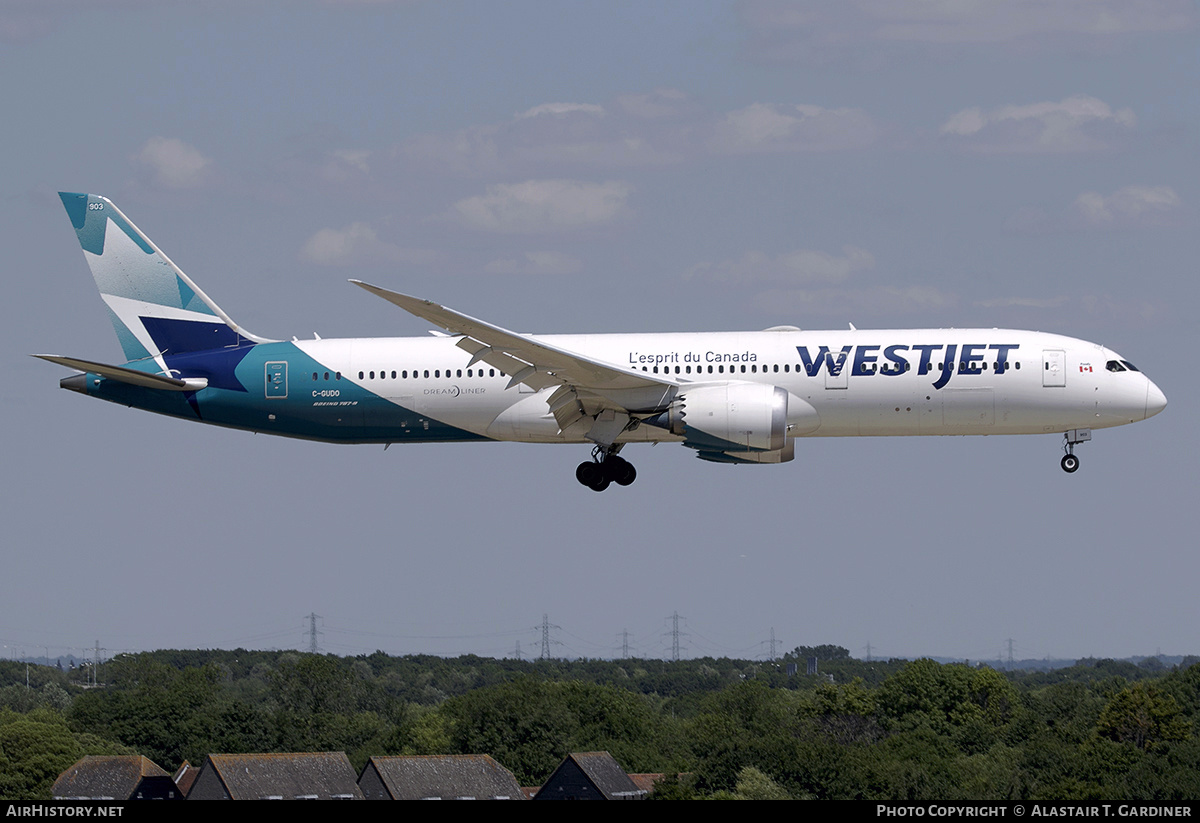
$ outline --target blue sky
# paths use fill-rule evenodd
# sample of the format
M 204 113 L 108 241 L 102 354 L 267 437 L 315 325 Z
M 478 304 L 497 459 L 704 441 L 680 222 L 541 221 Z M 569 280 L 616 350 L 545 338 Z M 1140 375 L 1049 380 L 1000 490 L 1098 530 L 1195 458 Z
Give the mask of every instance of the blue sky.
M 180 647 L 296 647 L 308 612 L 323 615 L 328 650 L 502 654 L 537 648 L 542 613 L 560 628 L 561 655 L 613 656 L 625 628 L 640 655 L 664 655 L 671 612 L 686 617 L 685 653 L 760 656 L 772 627 L 784 646 L 837 642 L 858 654 L 996 656 L 1070 656 L 1197 652 L 1194 381 L 1189 380 L 1197 301 L 1197 4 L 1172 0 L 1020 0 L 1003 4 L 840 2 L 643 3 L 217 2 L 166 4 L 129 0 L 13 1 L 0 8 L 8 298 L 2 304 L 6 540 L 0 582 L 0 654 Z M 640 471 L 637 485 L 596 496 L 570 479 L 587 448 L 491 444 L 370 448 L 292 442 L 185 424 L 58 391 L 59 371 L 26 355 L 46 351 L 112 362 L 120 353 L 55 191 L 106 194 L 243 326 L 268 337 L 425 335 L 426 325 L 345 283 L 353 277 L 433 299 L 506 327 L 533 332 L 737 330 L 791 323 L 807 328 L 1015 327 L 1060 332 L 1109 345 L 1145 369 L 1171 400 L 1165 413 L 1141 425 L 1096 433 L 1075 476 L 1058 470 L 1058 437 L 801 440 L 794 463 L 768 468 L 704 464 L 680 447 L 629 449 Z

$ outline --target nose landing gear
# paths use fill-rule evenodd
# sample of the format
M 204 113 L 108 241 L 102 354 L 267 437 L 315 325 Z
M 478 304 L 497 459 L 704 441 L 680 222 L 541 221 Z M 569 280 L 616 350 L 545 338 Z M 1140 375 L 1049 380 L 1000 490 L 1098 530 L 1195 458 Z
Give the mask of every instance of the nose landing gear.
M 1091 441 L 1091 429 L 1078 429 L 1065 432 L 1063 445 L 1064 455 L 1060 462 L 1061 468 L 1068 473 L 1073 473 L 1079 469 L 1079 458 L 1074 455 L 1074 446 L 1079 443 Z
M 615 450 L 608 451 L 598 446 L 593 452 L 593 459 L 579 464 L 576 470 L 576 479 L 583 485 L 597 492 L 604 491 L 612 482 L 625 487 L 632 484 L 636 478 L 637 472 L 633 465 L 617 455 Z

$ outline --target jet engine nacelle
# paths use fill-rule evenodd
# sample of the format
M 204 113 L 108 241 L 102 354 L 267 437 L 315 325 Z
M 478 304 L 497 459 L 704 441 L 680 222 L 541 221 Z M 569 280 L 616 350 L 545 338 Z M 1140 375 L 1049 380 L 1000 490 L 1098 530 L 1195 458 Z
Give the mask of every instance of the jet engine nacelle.
M 731 464 L 776 464 L 790 462 L 795 458 L 795 438 L 787 438 L 784 449 L 776 451 L 735 452 L 731 451 L 721 452 L 698 451 L 696 456 L 700 459 L 711 462 Z
M 665 422 L 671 432 L 685 438 L 685 445 L 704 451 L 778 451 L 784 448 L 788 430 L 789 392 L 773 385 L 746 382 L 713 384 L 685 388 L 668 409 Z

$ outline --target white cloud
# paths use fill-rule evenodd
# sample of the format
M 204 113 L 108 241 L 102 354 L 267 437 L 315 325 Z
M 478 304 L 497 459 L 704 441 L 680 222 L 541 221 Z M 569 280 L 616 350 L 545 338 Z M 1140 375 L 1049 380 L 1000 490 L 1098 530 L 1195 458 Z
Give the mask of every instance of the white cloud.
M 491 274 L 520 275 L 557 275 L 574 274 L 581 270 L 583 264 L 578 259 L 556 251 L 531 251 L 525 253 L 521 259 L 497 259 L 484 266 L 484 272 Z
M 212 161 L 205 157 L 194 147 L 176 138 L 169 138 L 156 136 L 149 139 L 134 157 L 135 161 L 150 172 L 154 183 L 165 188 L 177 189 L 198 187 L 206 181 L 211 171 Z
M 679 116 L 687 112 L 689 105 L 687 94 L 680 90 L 669 88 L 659 88 L 648 94 L 627 95 L 616 98 L 616 106 L 629 116 L 641 119 L 653 119 Z
M 485 194 L 460 200 L 453 208 L 459 219 L 467 226 L 486 231 L 510 233 L 534 233 L 604 224 L 615 220 L 627 211 L 626 201 L 633 188 L 628 184 L 620 181 L 593 183 L 562 179 L 550 179 L 489 186 Z
M 1073 34 L 1110 36 L 1129 33 L 1186 29 L 1195 23 L 1195 14 L 1187 3 L 1180 0 L 1006 0 L 1002 3 L 988 2 L 947 2 L 943 0 L 911 0 L 903 4 L 879 0 L 859 0 L 857 5 L 874 21 L 873 38 L 881 40 L 899 40 L 929 43 L 983 43 L 1008 41 L 1035 36 Z
M 679 159 L 679 147 L 661 131 L 648 131 L 637 124 L 639 119 L 622 107 L 615 117 L 604 106 L 588 103 L 546 103 L 531 108 L 503 122 L 474 126 L 447 134 L 435 133 L 418 135 L 397 147 L 398 155 L 422 166 L 432 165 L 463 174 L 490 174 L 540 170 L 556 164 L 578 167 L 622 167 L 652 165 L 673 162 Z
M 746 50 L 755 60 L 799 61 L 828 60 L 852 50 L 869 59 L 879 59 L 882 44 L 922 47 L 932 44 L 948 47 L 974 44 L 1013 45 L 1026 51 L 1030 46 L 1053 49 L 1065 38 L 1110 41 L 1116 37 L 1138 33 L 1184 31 L 1195 28 L 1198 16 L 1191 0 L 1011 0 L 984 2 L 973 0 L 811 0 L 799 5 L 792 0 L 744 0 L 738 10 L 750 34 Z
M 1092 191 L 1081 193 L 1068 208 L 1064 205 L 1052 213 L 1039 206 L 1027 206 L 1019 209 L 1005 221 L 1005 228 L 1013 233 L 1036 236 L 1093 229 L 1128 229 L 1142 227 L 1168 225 L 1179 222 L 1185 207 L 1181 197 L 1169 186 L 1129 185 L 1107 195 Z
M 665 165 L 712 155 L 781 152 L 832 151 L 869 145 L 875 141 L 880 128 L 863 109 L 759 102 L 728 113 L 707 112 L 677 89 L 663 88 L 644 94 L 619 96 L 609 104 L 558 102 L 539 104 L 502 122 L 469 127 L 454 132 L 421 134 L 397 146 L 396 155 L 417 165 L 417 173 L 431 166 L 469 175 L 522 174 L 554 168 L 629 168 Z
M 11 0 L 0 11 L 0 39 L 15 42 L 28 42 L 41 38 L 59 26 L 62 20 L 69 16 L 71 10 L 29 0 L 15 2 Z
M 875 259 L 868 251 L 854 246 L 844 246 L 840 257 L 825 252 L 801 249 L 772 257 L 760 251 L 750 251 L 737 260 L 701 264 L 692 268 L 686 275 L 719 282 L 837 283 L 856 273 L 874 268 Z
M 828 109 L 812 105 L 784 105 L 757 103 L 729 113 L 716 125 L 710 146 L 718 152 L 739 154 L 746 153 L 788 151 L 829 151 L 867 145 L 874 141 L 877 130 L 872 118 L 861 109 Z
M 941 134 L 960 143 L 971 150 L 986 153 L 1048 153 L 1089 151 L 1107 148 L 1118 136 L 1128 133 L 1136 124 L 1136 117 L 1129 108 L 1115 110 L 1102 100 L 1086 95 L 1076 95 L 1057 102 L 1042 102 L 1025 105 L 1012 105 L 986 110 L 977 107 L 965 109 L 951 116 L 940 128 Z
M 386 263 L 420 264 L 429 262 L 435 255 L 428 251 L 403 248 L 379 239 L 374 229 L 367 224 L 358 222 L 341 229 L 324 228 L 316 232 L 304 243 L 299 255 L 302 260 L 318 265 L 339 266 Z
M 605 111 L 602 106 L 595 104 L 563 103 L 545 103 L 531 108 L 515 117 L 518 119 L 526 119 L 545 115 L 558 116 L 580 113 L 604 117 Z
M 370 152 L 363 150 L 351 150 L 344 149 L 332 151 L 332 156 L 322 170 L 322 175 L 332 182 L 341 183 L 360 178 L 370 173 L 370 166 L 368 162 L 371 156 Z
M 1085 192 L 1075 200 L 1074 208 L 1087 224 L 1095 226 L 1126 225 L 1140 225 L 1161 222 L 1182 207 L 1182 200 L 1170 186 L 1146 186 L 1132 185 L 1120 189 L 1106 196 L 1096 192 Z
M 1018 322 L 1040 323 L 1038 312 L 1051 309 L 1057 316 L 1069 316 L 1075 321 L 1103 329 L 1110 334 L 1114 326 L 1136 327 L 1160 321 L 1172 311 L 1163 304 L 1140 299 L 1127 292 L 1118 297 L 1110 294 L 1082 294 L 1071 296 L 997 298 L 975 301 L 973 305 L 988 309 L 1010 309 L 1001 315 Z M 1025 321 L 1019 321 L 1019 317 L 1026 317 Z
M 1068 302 L 1066 295 L 1046 298 L 1019 297 L 993 298 L 975 301 L 974 305 L 985 308 L 1009 308 L 1013 307 L 1024 308 L 1059 308 Z
M 852 289 L 776 289 L 763 292 L 752 298 L 753 305 L 770 316 L 787 317 L 800 321 L 810 314 L 836 315 L 852 323 L 856 317 L 890 315 L 902 313 L 931 313 L 945 310 L 958 304 L 957 298 L 930 286 L 912 286 L 904 287 L 883 286 L 874 288 Z

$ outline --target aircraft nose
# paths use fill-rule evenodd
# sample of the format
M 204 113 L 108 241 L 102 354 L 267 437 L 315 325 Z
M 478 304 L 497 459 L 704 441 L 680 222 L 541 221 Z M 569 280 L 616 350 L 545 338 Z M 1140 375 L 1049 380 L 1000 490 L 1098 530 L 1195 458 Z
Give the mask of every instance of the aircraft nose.
M 1167 399 L 1161 390 L 1152 381 L 1148 380 L 1145 414 L 1145 418 L 1149 418 L 1161 412 L 1167 406 Z

